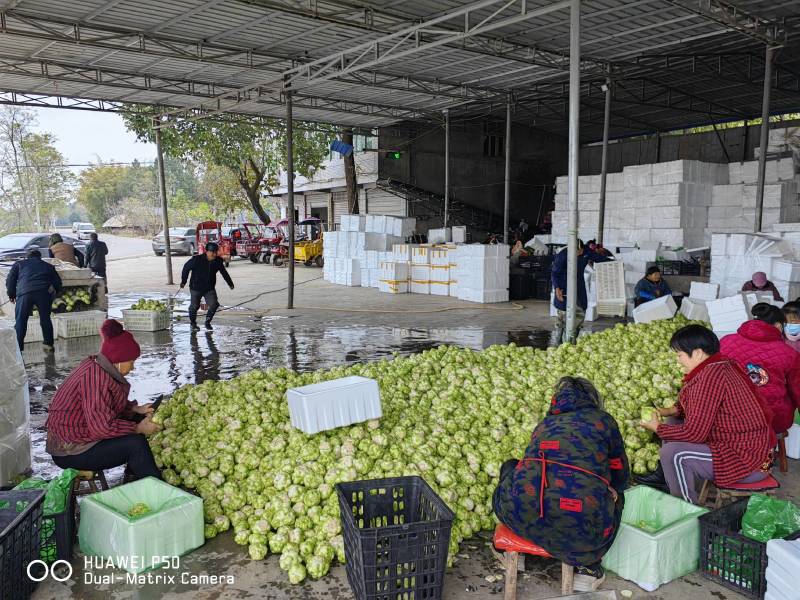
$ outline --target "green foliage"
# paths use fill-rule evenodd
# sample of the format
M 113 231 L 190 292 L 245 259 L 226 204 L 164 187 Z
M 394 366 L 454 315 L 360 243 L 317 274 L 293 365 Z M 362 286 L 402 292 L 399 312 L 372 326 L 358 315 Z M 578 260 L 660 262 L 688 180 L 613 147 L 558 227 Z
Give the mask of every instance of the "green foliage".
M 161 139 L 164 152 L 172 158 L 190 159 L 212 167 L 223 167 L 230 172 L 243 191 L 254 211 L 266 222 L 269 218 L 261 203 L 262 193 L 272 193 L 279 184 L 279 175 L 286 162 L 286 129 L 283 121 L 272 119 L 251 120 L 243 117 L 239 120 L 202 119 L 177 121 L 161 129 Z M 334 129 L 318 128 L 314 130 L 296 129 L 294 135 L 294 165 L 296 174 L 307 177 L 317 170 L 327 155 L 329 141 L 334 135 Z M 153 119 L 165 110 L 161 107 L 151 107 L 149 111 L 139 110 L 124 115 L 125 125 L 143 141 L 154 142 Z M 237 197 L 230 192 L 229 184 L 225 184 L 221 195 L 223 204 L 235 203 Z

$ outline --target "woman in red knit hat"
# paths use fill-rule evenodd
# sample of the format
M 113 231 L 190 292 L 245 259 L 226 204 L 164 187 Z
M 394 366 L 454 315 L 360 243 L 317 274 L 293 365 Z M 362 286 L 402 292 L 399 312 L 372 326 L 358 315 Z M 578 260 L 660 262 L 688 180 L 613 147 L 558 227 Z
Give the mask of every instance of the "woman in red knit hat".
M 131 476 L 138 478 L 149 476 L 162 478 L 145 436 L 155 433 L 160 427 L 151 421 L 152 405 L 140 405 L 128 399 L 130 386 L 125 377 L 133 368 L 141 353 L 139 345 L 133 337 L 118 321 L 109 319 L 105 321 L 100 331 L 102 339 L 100 353 L 87 358 L 75 369 L 58 389 L 50 405 L 46 428 L 48 433 L 47 450 L 58 467 L 96 471 L 126 465 Z M 134 415 L 144 415 L 138 423 Z

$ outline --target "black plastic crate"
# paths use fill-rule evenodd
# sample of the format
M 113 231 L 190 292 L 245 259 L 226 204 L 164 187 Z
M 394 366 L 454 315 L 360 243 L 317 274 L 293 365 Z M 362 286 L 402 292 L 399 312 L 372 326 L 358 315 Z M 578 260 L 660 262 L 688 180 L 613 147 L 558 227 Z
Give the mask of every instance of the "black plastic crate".
M 356 600 L 437 600 L 441 599 L 452 525 L 454 514 L 422 478 L 414 476 L 352 482 L 337 484 L 345 547 L 347 576 Z
M 57 560 L 72 561 L 72 551 L 75 538 L 75 517 L 77 500 L 71 485 L 65 508 L 62 512 L 42 517 L 40 558 L 46 562 L 51 563 Z
M 531 298 L 533 294 L 533 278 L 527 273 L 522 274 L 510 274 L 509 300 L 523 300 Z
M 767 587 L 765 575 L 768 560 L 766 552 L 766 543 L 753 540 L 741 534 L 741 522 L 749 501 L 745 498 L 724 507 L 705 514 L 699 517 L 701 535 L 700 558 L 700 569 L 703 576 L 739 593 L 749 598 L 763 599 Z M 800 539 L 799 531 L 784 539 Z
M 12 490 L 0 493 L 0 502 L 8 502 L 8 507 L 0 509 L 0 598 L 5 599 L 21 600 L 29 597 L 37 584 L 28 577 L 27 569 L 30 562 L 39 559 L 40 545 L 40 533 L 42 518 L 42 506 L 45 494 L 44 490 Z M 17 503 L 28 504 L 18 512 Z

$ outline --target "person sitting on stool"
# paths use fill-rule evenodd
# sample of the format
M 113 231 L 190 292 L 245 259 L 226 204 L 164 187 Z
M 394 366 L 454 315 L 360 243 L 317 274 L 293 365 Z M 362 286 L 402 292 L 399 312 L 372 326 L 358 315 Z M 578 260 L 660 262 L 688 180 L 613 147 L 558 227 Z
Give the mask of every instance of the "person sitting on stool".
M 90 471 L 97 471 L 125 465 L 132 478 L 162 477 L 145 436 L 151 435 L 161 428 L 151 420 L 153 409 L 151 404 L 140 405 L 128 399 L 131 386 L 124 377 L 132 371 L 141 351 L 135 339 L 118 321 L 109 319 L 101 327 L 102 342 L 99 354 L 90 356 L 81 362 L 56 391 L 48 411 L 46 449 L 58 467 Z M 145 417 L 136 423 L 136 414 Z
M 644 303 L 661 297 L 668 296 L 672 294 L 670 287 L 662 277 L 659 267 L 655 266 L 651 266 L 647 270 L 644 278 L 639 281 L 635 288 L 635 292 L 634 306 L 638 306 Z
M 766 273 L 762 272 L 754 272 L 750 281 L 745 282 L 742 288 L 742 291 L 747 292 L 771 292 L 773 295 L 773 300 L 780 302 L 784 301 L 780 293 L 775 286 L 774 283 L 768 280 Z
M 51 310 L 53 299 L 62 290 L 62 282 L 54 266 L 42 260 L 41 253 L 38 249 L 30 249 L 25 260 L 14 263 L 6 280 L 6 290 L 10 302 L 16 304 L 15 311 L 15 329 L 20 350 L 24 350 L 24 341 L 27 333 L 28 321 L 34 308 L 38 310 L 45 351 L 52 351 L 54 346 L 54 336 L 51 318 Z

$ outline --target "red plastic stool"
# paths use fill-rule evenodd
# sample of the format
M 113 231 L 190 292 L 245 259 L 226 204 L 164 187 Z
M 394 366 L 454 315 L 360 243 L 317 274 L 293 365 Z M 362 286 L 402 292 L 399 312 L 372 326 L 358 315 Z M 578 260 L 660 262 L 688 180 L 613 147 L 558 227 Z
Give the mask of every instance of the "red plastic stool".
M 546 550 L 532 542 L 517 535 L 504 525 L 500 523 L 496 528 L 494 536 L 494 548 L 503 552 L 502 556 L 496 552 L 497 557 L 505 569 L 505 577 L 504 600 L 516 600 L 518 564 L 519 553 L 551 559 L 551 555 Z M 562 595 L 567 595 L 573 593 L 574 567 L 562 562 Z
M 774 495 L 775 491 L 780 488 L 780 484 L 772 475 L 768 475 L 765 479 L 752 483 L 740 483 L 725 487 L 721 487 L 710 481 L 705 481 L 698 498 L 698 504 L 702 506 L 707 505 L 709 493 L 712 487 L 716 488 L 716 496 L 713 505 L 714 509 L 722 507 L 726 501 L 736 499 L 734 498 L 749 497 L 755 493 L 762 493 L 766 495 Z

